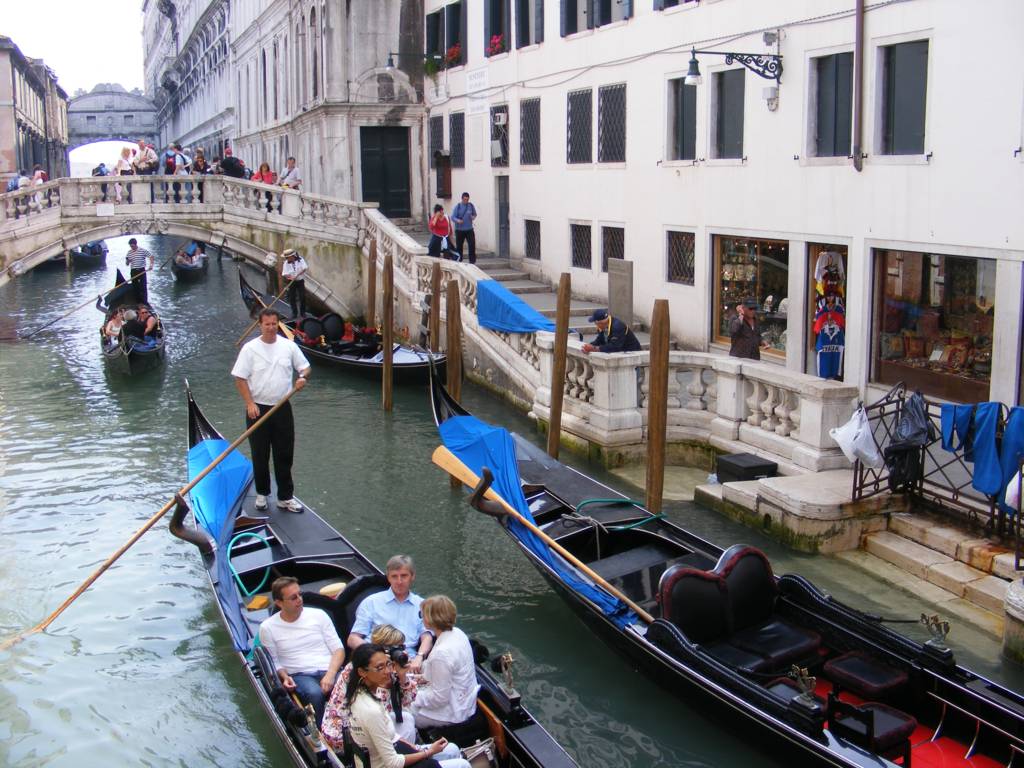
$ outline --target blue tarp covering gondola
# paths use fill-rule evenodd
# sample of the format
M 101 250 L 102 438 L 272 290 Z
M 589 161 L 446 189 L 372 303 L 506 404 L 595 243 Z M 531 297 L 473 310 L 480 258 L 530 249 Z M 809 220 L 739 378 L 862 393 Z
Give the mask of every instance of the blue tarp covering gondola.
M 217 582 L 215 586 L 236 649 L 243 652 L 249 650 L 249 639 L 226 553 L 234 528 L 234 520 L 246 489 L 252 477 L 252 463 L 235 449 L 190 491 L 192 508 L 200 525 L 217 543 Z M 188 451 L 188 473 L 190 481 L 199 474 L 229 446 L 225 439 L 207 439 L 198 443 Z
M 513 438 L 507 430 L 489 425 L 473 416 L 453 416 L 440 423 L 439 428 L 443 444 L 479 477 L 484 466 L 488 467 L 494 475 L 493 489 L 526 519 L 534 522 L 522 490 Z M 518 521 L 510 518 L 510 528 L 519 541 L 554 570 L 568 586 L 595 604 L 620 628 L 637 621 L 636 615 L 623 603 L 581 577 L 577 571 L 549 549 L 547 545 Z
M 529 333 L 537 331 L 555 331 L 554 323 L 495 280 L 482 280 L 477 283 L 477 312 L 479 324 L 491 330 L 514 333 Z

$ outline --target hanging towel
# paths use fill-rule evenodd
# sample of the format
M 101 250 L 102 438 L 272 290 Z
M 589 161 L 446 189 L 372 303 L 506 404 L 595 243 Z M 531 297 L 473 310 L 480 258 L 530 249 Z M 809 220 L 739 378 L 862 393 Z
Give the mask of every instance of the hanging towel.
M 963 448 L 968 441 L 972 415 L 975 405 L 964 405 L 942 404 L 940 417 L 942 437 L 942 446 L 945 450 L 954 452 Z M 959 437 L 959 443 L 954 446 L 953 442 L 954 436 Z M 965 449 L 966 453 L 970 449 Z
M 977 404 L 973 420 L 974 454 L 974 468 L 972 486 L 977 490 L 989 496 L 1000 494 L 1005 487 L 996 440 L 997 427 L 1001 414 L 1001 404 L 996 401 Z
M 1004 430 L 1000 459 L 1003 489 L 1000 493 L 1000 506 L 1003 511 L 1012 515 L 1016 510 L 1005 503 L 1005 488 L 1011 477 L 1014 477 L 1018 468 L 1020 459 L 1024 456 L 1024 407 L 1018 406 L 1011 409 Z

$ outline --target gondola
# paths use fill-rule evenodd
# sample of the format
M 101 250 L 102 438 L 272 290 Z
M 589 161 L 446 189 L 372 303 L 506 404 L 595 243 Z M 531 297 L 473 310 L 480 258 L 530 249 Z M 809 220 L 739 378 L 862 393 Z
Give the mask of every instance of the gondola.
M 162 321 L 150 307 L 152 314 L 157 317 L 156 334 L 142 338 L 127 335 L 123 333 L 115 339 L 108 338 L 105 332 L 106 324 L 119 306 L 108 306 L 103 323 L 100 327 L 100 346 L 105 365 L 111 372 L 123 375 L 136 375 L 157 367 L 162 364 L 165 358 L 166 336 Z
M 512 515 L 497 515 L 504 529 L 543 576 L 594 633 L 657 682 L 745 736 L 757 734 L 766 747 L 786 756 L 787 762 L 861 767 L 886 765 L 1007 766 L 1024 756 L 1024 697 L 959 665 L 943 642 L 949 624 L 922 616 L 932 638 L 922 644 L 883 626 L 883 619 L 842 604 L 799 575 L 774 576 L 768 558 L 755 548 L 738 544 L 723 550 L 553 458 L 520 437 L 483 424 L 451 399 L 436 376 L 431 387 L 434 415 L 445 444 L 481 480 L 470 500 L 476 508 L 496 514 L 495 503 L 480 497 L 493 469 L 495 491 L 561 546 L 634 604 L 636 612 L 568 559 L 552 551 Z M 437 462 L 451 466 L 451 455 L 439 449 Z
M 178 262 L 178 253 L 171 259 L 170 264 L 171 270 L 176 280 L 180 282 L 198 282 L 206 276 L 209 266 L 209 259 L 206 254 L 204 249 L 199 248 L 199 254 L 197 258 L 197 263 L 188 264 Z M 198 246 L 196 243 L 192 243 L 190 247 Z M 185 253 L 192 254 L 186 248 Z
M 88 241 L 85 245 L 73 248 L 70 252 L 73 266 L 79 269 L 85 269 L 105 266 L 108 249 L 104 240 Z M 67 263 L 64 254 L 60 253 L 40 263 L 35 269 L 53 270 L 66 269 Z
M 295 765 L 306 768 L 344 765 L 344 757 L 328 748 L 310 724 L 283 694 L 267 649 L 253 644 L 260 623 L 269 616 L 269 591 L 272 578 L 289 575 L 300 579 L 304 603 L 328 611 L 342 640 L 348 637 L 358 604 L 367 596 L 388 587 L 385 575 L 334 528 L 308 507 L 299 515 L 274 508 L 262 513 L 256 511 L 251 462 L 235 450 L 192 490 L 190 498 L 197 523 L 187 523 L 187 508 L 179 503 L 172 520 L 171 533 L 199 547 L 222 618 L 234 646 L 234 662 L 242 669 L 266 715 L 268 727 L 278 735 Z M 494 676 L 481 661 L 477 667 L 480 709 L 488 722 L 479 738 L 494 737 L 501 768 L 573 768 L 576 764 L 522 705 L 518 693 Z M 188 465 L 191 480 L 229 445 L 204 416 L 188 391 Z M 336 598 L 326 597 L 319 590 L 342 582 L 346 585 Z
M 347 330 L 345 321 L 337 313 L 329 313 L 319 317 L 308 316 L 298 319 L 291 317 L 290 307 L 279 299 L 274 306 L 286 318 L 285 323 L 295 334 L 295 341 L 311 361 L 317 361 L 366 378 L 379 380 L 382 374 L 383 360 L 380 335 L 372 330 Z M 446 364 L 446 355 L 439 353 L 431 353 L 421 348 L 396 343 L 393 348 L 393 380 L 395 384 L 424 384 L 429 380 L 430 357 L 443 374 Z M 246 281 L 243 274 L 239 271 L 240 291 L 244 302 L 253 316 L 274 298 L 259 292 Z

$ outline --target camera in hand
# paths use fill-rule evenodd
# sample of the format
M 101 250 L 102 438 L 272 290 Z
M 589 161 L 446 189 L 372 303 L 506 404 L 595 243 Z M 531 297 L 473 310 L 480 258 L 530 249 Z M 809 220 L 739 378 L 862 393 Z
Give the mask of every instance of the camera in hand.
M 386 649 L 386 652 L 391 661 L 399 667 L 404 667 L 408 665 L 410 658 L 404 646 L 391 646 Z

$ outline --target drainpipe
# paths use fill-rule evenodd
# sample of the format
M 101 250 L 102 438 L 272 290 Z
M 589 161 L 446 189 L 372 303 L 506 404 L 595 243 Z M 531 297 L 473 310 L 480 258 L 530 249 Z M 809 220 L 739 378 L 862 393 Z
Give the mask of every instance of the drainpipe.
M 861 172 L 863 168 L 863 114 L 864 110 L 863 97 L 864 57 L 864 19 L 865 13 L 864 0 L 856 0 L 855 15 L 855 38 L 853 80 L 853 130 L 852 143 L 853 165 L 857 172 Z

